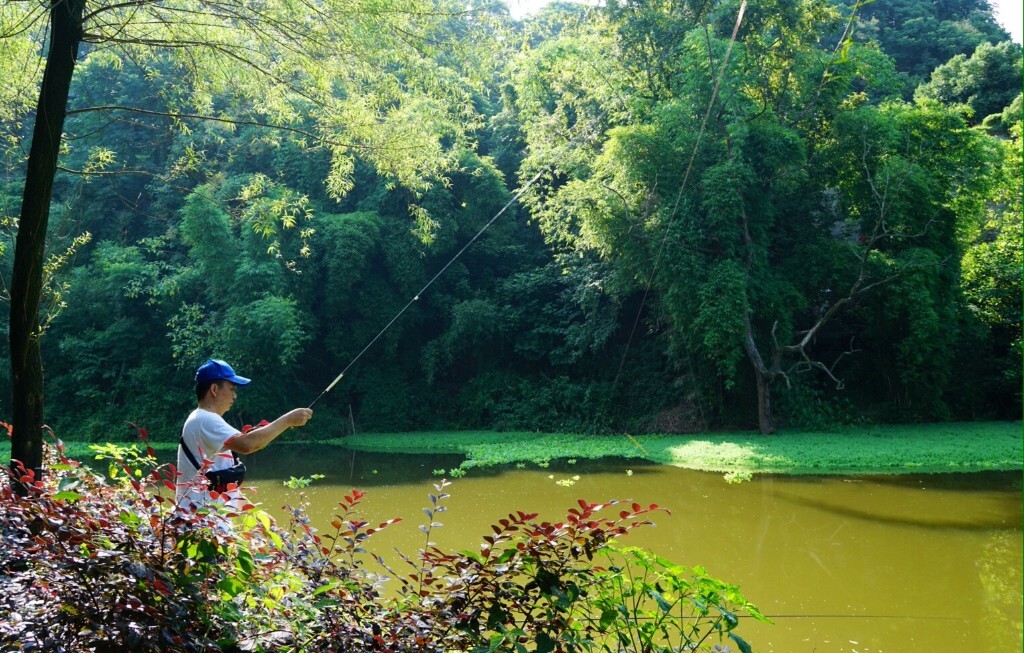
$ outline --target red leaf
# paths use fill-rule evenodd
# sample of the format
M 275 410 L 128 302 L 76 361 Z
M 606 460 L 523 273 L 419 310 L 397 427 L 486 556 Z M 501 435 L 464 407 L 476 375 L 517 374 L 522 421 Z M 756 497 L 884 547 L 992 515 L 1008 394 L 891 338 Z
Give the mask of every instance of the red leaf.
M 632 502 L 631 508 L 634 513 L 639 512 L 642 510 L 642 506 L 639 504 L 634 502 L 633 504 Z
M 163 483 L 165 487 L 172 491 L 176 491 L 176 487 L 174 483 L 169 480 L 164 480 Z

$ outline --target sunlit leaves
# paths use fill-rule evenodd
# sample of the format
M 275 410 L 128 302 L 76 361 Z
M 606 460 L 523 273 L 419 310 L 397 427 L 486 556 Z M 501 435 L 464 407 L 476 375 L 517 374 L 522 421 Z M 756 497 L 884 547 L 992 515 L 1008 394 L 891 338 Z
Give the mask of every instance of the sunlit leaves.
M 45 13 L 39 4 L 26 2 L 5 2 L 0 5 L 0 79 L 4 80 L 0 88 L 0 149 L 5 150 L 19 142 L 21 121 L 30 109 L 34 108 L 37 100 L 36 89 L 41 80 L 43 70 L 42 51 L 39 41 L 35 38 L 41 25 L 45 22 Z
M 268 242 L 266 254 L 281 255 L 281 245 L 277 237 L 280 231 L 296 228 L 299 224 L 310 221 L 313 217 L 313 211 L 308 197 L 299 194 L 286 187 L 273 183 L 264 174 L 255 174 L 240 191 L 238 197 L 243 207 L 242 222 Z M 313 232 L 305 227 L 299 234 L 305 241 L 300 251 L 307 257 L 309 252 L 308 239 Z
M 91 3 L 86 13 L 80 75 L 105 67 L 113 71 L 132 65 L 161 89 L 159 107 L 152 104 L 154 97 L 104 97 L 93 88 L 74 93 L 71 110 L 105 106 L 122 116 L 134 108 L 167 112 L 183 138 L 194 135 L 204 116 L 220 121 L 230 131 L 233 122 L 260 124 L 301 133 L 306 147 L 330 147 L 335 163 L 326 184 L 336 198 L 351 189 L 350 175 L 355 156 L 371 163 L 383 174 L 420 193 L 455 167 L 458 150 L 468 146 L 467 133 L 481 124 L 471 97 L 478 71 L 445 62 L 438 43 L 468 54 L 487 52 L 488 31 L 455 3 L 409 0 L 301 3 L 279 0 L 254 6 L 238 1 L 177 0 L 136 5 L 111 2 Z M 40 72 L 38 44 L 46 27 L 45 15 L 23 3 L 7 3 L 0 14 L 0 60 L 8 94 L 0 97 L 0 116 L 6 126 L 32 105 Z M 204 146 L 197 139 L 177 162 L 177 172 L 195 170 Z M 479 37 L 454 40 L 455 31 Z

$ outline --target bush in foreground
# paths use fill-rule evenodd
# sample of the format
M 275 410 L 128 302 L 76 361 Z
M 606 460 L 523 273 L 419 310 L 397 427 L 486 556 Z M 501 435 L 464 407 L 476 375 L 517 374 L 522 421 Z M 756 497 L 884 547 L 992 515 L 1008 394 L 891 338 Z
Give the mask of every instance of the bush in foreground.
M 373 535 L 398 519 L 371 526 L 357 514 L 364 493 L 354 490 L 342 499 L 329 531 L 317 532 L 301 507 L 288 508 L 282 524 L 250 505 L 235 514 L 220 506 L 189 513 L 175 508 L 172 491 L 175 470 L 131 449 L 104 451 L 112 463 L 106 476 L 64 456 L 56 446 L 49 451 L 49 475 L 41 480 L 20 469 L 0 489 L 0 648 L 55 651 L 235 651 L 239 650 L 483 652 L 696 651 L 751 650 L 734 631 L 741 613 L 764 619 L 735 587 L 709 577 L 703 569 L 681 567 L 637 548 L 619 548 L 612 540 L 646 524 L 658 505 L 578 502 L 559 523 L 537 522 L 534 514 L 519 512 L 498 520 L 478 551 L 444 552 L 429 541 L 439 513 L 445 512 L 448 483 L 442 480 L 430 495 L 422 550 L 398 563 L 409 568 L 396 572 L 366 548 Z M 9 489 L 11 479 L 26 487 L 25 497 Z M 380 564 L 381 573 L 369 571 L 367 563 Z

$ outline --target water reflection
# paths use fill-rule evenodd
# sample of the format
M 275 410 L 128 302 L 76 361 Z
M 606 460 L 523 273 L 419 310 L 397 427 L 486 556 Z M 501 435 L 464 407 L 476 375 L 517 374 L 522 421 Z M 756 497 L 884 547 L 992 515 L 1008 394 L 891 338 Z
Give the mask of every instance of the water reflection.
M 558 519 L 578 500 L 634 499 L 671 508 L 673 514 L 655 517 L 658 527 L 637 531 L 626 540 L 683 564 L 704 564 L 713 574 L 741 585 L 746 595 L 777 621 L 772 627 L 745 621 L 745 636 L 759 653 L 968 651 L 1021 651 L 1022 595 L 1021 481 L 1019 473 L 886 477 L 756 477 L 750 482 L 731 486 L 718 474 L 701 473 L 632 460 L 579 461 L 575 466 L 553 461 L 549 468 L 482 468 L 454 481 L 443 526 L 431 535 L 442 548 L 475 549 L 491 523 L 515 509 L 540 513 L 542 519 Z M 279 506 L 300 502 L 300 494 L 281 485 L 290 476 L 326 475 L 305 492 L 313 522 L 326 526 L 341 494 L 354 487 L 368 491 L 363 513 L 372 522 L 400 516 L 406 521 L 373 537 L 370 549 L 383 554 L 397 548 L 410 554 L 424 545 L 418 528 L 437 469 L 453 470 L 462 460 L 456 456 L 355 454 L 343 449 L 281 446 L 247 458 L 259 499 L 273 515 Z

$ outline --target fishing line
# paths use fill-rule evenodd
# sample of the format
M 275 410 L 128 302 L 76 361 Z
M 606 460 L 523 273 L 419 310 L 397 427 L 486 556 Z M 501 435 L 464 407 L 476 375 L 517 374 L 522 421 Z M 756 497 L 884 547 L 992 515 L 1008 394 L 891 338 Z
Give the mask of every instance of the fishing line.
M 869 619 L 912 620 L 939 621 L 956 621 L 967 622 L 970 620 L 964 617 L 944 616 L 922 615 L 876 615 L 870 614 L 866 615 L 848 614 L 785 614 L 781 615 L 763 615 L 772 620 L 779 619 Z M 736 615 L 740 618 L 755 618 L 751 615 Z
M 723 61 L 715 80 L 711 97 L 703 119 L 670 215 L 667 221 L 652 271 L 645 287 L 641 302 L 615 376 L 612 383 L 612 394 L 617 386 L 646 302 L 667 244 L 671 226 L 677 215 L 683 192 L 687 185 L 695 159 L 712 112 L 731 54 L 748 3 L 743 0 L 740 5 Z M 644 455 L 649 455 L 648 451 L 630 434 L 625 435 Z M 711 55 L 709 43 L 709 57 Z
M 513 203 L 517 202 L 534 183 L 540 179 L 543 174 L 553 167 L 554 163 L 544 165 L 526 184 L 522 186 L 508 202 L 444 265 L 366 345 L 345 367 L 337 377 L 311 403 L 308 407 L 310 408 L 329 392 L 343 378 L 345 374 L 384 334 L 404 313 L 414 303 L 418 301 L 423 293 L 502 215 Z M 581 136 L 586 135 L 586 131 L 581 129 L 579 134 L 566 142 L 562 149 L 567 149 Z M 593 119 L 589 124 L 596 124 L 613 108 L 609 106 L 600 114 Z
M 628 339 L 617 371 L 612 384 L 613 391 L 617 386 L 638 327 L 642 313 L 658 270 L 667 244 L 671 226 L 676 219 L 682 196 L 688 182 L 699 147 L 707 126 L 739 30 L 747 4 L 746 0 L 742 0 L 727 49 L 713 88 L 712 94 L 693 149 L 670 215 L 667 221 L 652 271 L 649 277 Z M 857 2 L 854 7 L 839 40 L 823 70 L 822 76 L 815 93 L 815 102 L 820 96 L 821 90 L 828 78 L 828 71 L 852 29 L 857 12 L 863 3 Z M 632 436 L 626 435 L 645 455 L 647 450 Z M 688 365 L 693 376 L 689 347 L 686 351 Z M 698 406 L 703 416 L 703 406 L 698 397 Z M 805 109 L 805 113 L 814 105 L 813 101 Z M 708 42 L 709 58 L 712 51 Z
M 309 405 L 309 409 L 335 387 L 349 370 L 391 327 L 454 262 L 502 215 L 511 205 L 519 200 L 554 164 L 545 165 L 524 185 L 513 196 L 395 315 L 363 348 L 319 395 Z M 694 163 L 699 146 L 711 114 L 747 4 L 746 0 L 742 0 L 723 62 L 714 85 L 712 94 L 681 186 L 668 224 L 670 225 L 677 212 L 680 201 Z M 652 274 L 649 280 L 625 350 L 613 383 L 613 389 L 617 384 L 620 376 L 644 306 L 668 239 L 668 231 L 666 228 Z M 579 134 L 566 142 L 562 149 L 567 149 L 579 138 L 586 135 L 586 130 L 581 130 Z M 611 110 L 610 106 L 589 123 L 594 125 Z M 643 447 L 635 439 L 630 436 L 635 445 L 646 453 Z
M 513 203 L 519 199 L 526 190 L 536 182 L 548 168 L 544 167 L 533 178 L 516 193 L 511 200 L 507 203 L 443 266 L 367 344 L 349 363 L 341 372 L 309 406 L 310 409 L 316 402 L 330 391 L 344 376 L 347 371 L 360 359 L 404 313 L 414 303 L 419 300 L 421 295 L 486 231 Z

